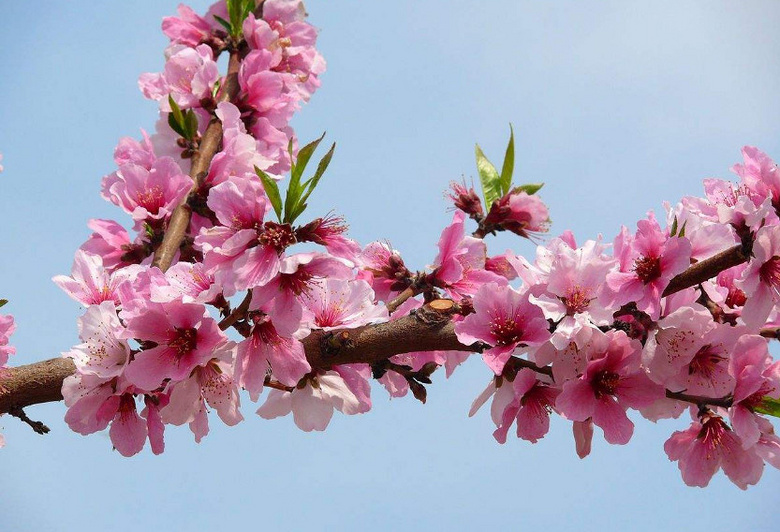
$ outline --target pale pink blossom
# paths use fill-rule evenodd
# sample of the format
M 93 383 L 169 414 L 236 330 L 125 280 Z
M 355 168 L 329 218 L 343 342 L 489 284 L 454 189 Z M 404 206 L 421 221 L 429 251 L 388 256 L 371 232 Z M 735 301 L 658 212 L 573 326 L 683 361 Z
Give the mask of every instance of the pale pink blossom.
M 116 307 L 113 301 L 105 301 L 89 307 L 84 315 L 77 320 L 79 331 L 79 336 L 83 343 L 75 346 L 62 356 L 72 359 L 78 372 L 84 375 L 93 375 L 105 380 L 109 380 L 120 375 L 129 361 L 130 355 L 130 348 L 127 342 L 120 337 L 124 329 L 117 315 Z
M 271 390 L 264 404 L 257 410 L 257 414 L 266 419 L 272 419 L 292 413 L 295 424 L 301 429 L 308 432 L 314 430 L 320 431 L 325 430 L 332 417 L 334 408 L 348 415 L 362 413 L 365 409 L 357 395 L 350 389 L 347 383 L 341 375 L 334 371 L 330 371 L 310 378 L 303 387 L 296 388 L 291 392 L 276 390 Z
M 53 277 L 53 281 L 73 299 L 87 306 L 100 304 L 105 301 L 112 301 L 119 304 L 119 297 L 117 291 L 118 285 L 128 279 L 130 274 L 125 270 L 120 270 L 113 273 L 108 272 L 103 266 L 101 256 L 89 254 L 81 250 L 77 250 L 72 267 L 71 277 L 60 275 Z
M 331 330 L 341 328 L 353 328 L 372 323 L 376 323 L 387 320 L 388 312 L 385 306 L 376 304 L 374 292 L 366 281 L 358 280 L 352 281 L 343 279 L 327 279 L 312 284 L 310 290 L 302 295 L 301 301 L 308 312 L 309 327 L 325 330 Z

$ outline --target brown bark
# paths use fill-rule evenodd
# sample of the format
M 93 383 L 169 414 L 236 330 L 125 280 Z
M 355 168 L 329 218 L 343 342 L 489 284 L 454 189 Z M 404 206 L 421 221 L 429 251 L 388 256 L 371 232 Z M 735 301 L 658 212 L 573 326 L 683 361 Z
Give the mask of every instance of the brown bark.
M 406 316 L 395 321 L 334 332 L 315 331 L 303 340 L 306 356 L 312 368 L 326 370 L 335 365 L 351 363 L 373 363 L 401 353 L 437 350 L 472 350 L 459 342 L 454 333 L 454 327 L 449 318 L 449 309 L 441 311 L 427 307 L 414 315 Z M 63 380 L 75 372 L 75 366 L 70 359 L 58 358 L 9 369 L 6 375 L 0 382 L 0 413 L 7 413 L 13 409 L 62 399 L 61 389 Z
M 214 156 L 218 153 L 222 142 L 222 122 L 214 116 L 209 123 L 199 145 L 198 150 L 193 154 L 190 175 L 193 180 L 193 185 L 189 194 L 173 212 L 162 242 L 154 254 L 153 265 L 165 271 L 169 268 L 188 231 L 192 213 L 189 202 L 203 184 Z M 225 102 L 234 100 L 239 92 L 238 74 L 240 67 L 240 52 L 234 51 L 230 55 L 227 75 L 218 102 Z

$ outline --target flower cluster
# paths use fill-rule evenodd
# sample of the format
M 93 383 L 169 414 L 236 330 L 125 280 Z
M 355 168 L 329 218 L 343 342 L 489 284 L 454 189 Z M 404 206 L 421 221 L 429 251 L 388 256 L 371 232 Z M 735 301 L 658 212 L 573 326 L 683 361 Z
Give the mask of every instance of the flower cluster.
M 260 9 L 245 0 L 229 0 L 216 3 L 203 18 L 182 5 L 178 17 L 165 18 L 162 29 L 171 40 L 163 73 L 142 75 L 141 92 L 161 104 L 156 134 L 120 141 L 115 152 L 117 170 L 103 179 L 102 195 L 132 217 L 134 237 L 117 221 L 91 220 L 93 233 L 76 254 L 71 275 L 53 280 L 87 310 L 78 321 L 81 343 L 65 353 L 77 370 L 63 385 L 69 427 L 82 434 L 108 429 L 115 448 L 126 457 L 140 452 L 148 438 L 153 453 L 163 452 L 165 426 L 188 424 L 198 442 L 208 432 L 210 411 L 229 426 L 241 422 L 240 393 L 243 388 L 253 403 L 265 398 L 256 413 L 266 419 L 292 414 L 294 423 L 304 431 L 325 430 L 336 409 L 349 416 L 371 410 L 371 379 L 379 380 L 392 398 L 411 394 L 424 403 L 433 372 L 442 365 L 448 376 L 471 352 L 480 353 L 493 378 L 473 404 L 471 415 L 491 398 L 496 440 L 503 443 L 514 425 L 518 437 L 535 443 L 548 433 L 552 412 L 572 422 L 578 456 L 589 455 L 595 425 L 610 444 L 627 444 L 634 433 L 630 410 L 648 419 L 678 418 L 690 407 L 693 423 L 667 440 L 665 451 L 679 466 L 685 483 L 704 487 L 719 468 L 742 489 L 759 481 L 765 462 L 780 468 L 780 441 L 764 414 L 780 414 L 780 362 L 773 362 L 767 344 L 780 330 L 780 170 L 756 148 L 744 148 L 744 164 L 733 167 L 740 183 L 706 179 L 704 198 L 686 197 L 660 220 L 651 212 L 632 230 L 624 226 L 612 242 L 590 240 L 579 246 L 570 231 L 539 245 L 532 261 L 510 252 L 491 256 L 483 237 L 504 230 L 529 239 L 547 231 L 550 213 L 537 193 L 541 185 L 512 186 L 513 137 L 500 174 L 477 146 L 477 161 L 486 204 L 465 184 L 453 184 L 449 194 L 456 212 L 438 240 L 438 252 L 428 268 L 414 273 L 389 243 L 376 241 L 362 247 L 348 238 L 343 219 L 332 215 L 297 224 L 333 153 L 329 151 L 308 181 L 302 175 L 320 140 L 299 148 L 288 121 L 318 86 L 325 64 L 315 47 L 316 35 L 299 0 L 266 0 Z M 339 358 L 366 331 L 402 329 L 417 322 L 450 336 L 445 348 L 429 343 L 414 350 L 382 345 L 382 355 Z M 158 267 L 157 254 L 183 205 L 188 221 L 171 267 Z M 227 50 L 231 56 L 229 75 L 220 76 L 216 57 Z M 210 145 L 216 147 L 203 172 L 192 170 Z M 284 199 L 278 185 L 287 169 L 290 174 Z M 467 234 L 468 217 L 478 226 Z
M 518 291 L 504 284 L 483 284 L 472 299 L 473 312 L 454 325 L 458 339 L 464 344 L 481 346 L 482 357 L 496 376 L 475 404 L 474 411 L 492 395 L 496 439 L 503 443 L 511 425 L 516 424 L 518 437 L 534 442 L 546 434 L 553 411 L 573 422 L 579 455 L 589 452 L 593 425 L 601 428 L 608 443 L 625 444 L 631 439 L 634 425 L 626 413 L 631 409 L 648 419 L 677 418 L 691 405 L 694 422 L 687 431 L 674 433 L 665 446 L 669 459 L 678 461 L 685 483 L 704 487 L 720 466 L 733 482 L 743 489 L 759 480 L 765 461 L 779 468 L 780 439 L 760 412 L 767 412 L 766 401 L 780 398 L 780 363 L 771 360 L 767 339 L 778 335 L 780 292 L 780 225 L 778 218 L 780 175 L 775 164 L 755 147 L 743 149 L 745 164 L 733 167 L 741 182 L 705 181 L 706 198 L 686 198 L 667 212 L 667 229 L 663 229 L 652 213 L 638 222 L 635 234 L 624 226 L 612 243 L 589 241 L 578 248 L 570 232 L 539 247 L 533 264 L 521 257 L 507 257 L 523 283 Z M 684 279 L 688 271 L 708 269 L 712 270 L 687 284 L 671 286 L 672 279 Z M 738 258 L 729 264 L 709 257 L 715 256 Z

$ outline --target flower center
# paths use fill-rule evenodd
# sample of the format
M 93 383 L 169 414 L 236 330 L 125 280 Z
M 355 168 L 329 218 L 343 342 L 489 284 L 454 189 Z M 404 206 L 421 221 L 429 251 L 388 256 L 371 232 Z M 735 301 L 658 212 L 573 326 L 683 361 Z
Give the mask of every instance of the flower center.
M 722 443 L 723 437 L 726 431 L 730 430 L 723 421 L 721 417 L 709 413 L 702 421 L 702 428 L 696 438 L 700 440 L 707 450 L 707 457 L 710 458 L 710 453 Z
M 708 379 L 712 377 L 719 363 L 727 359 L 723 356 L 722 356 L 714 351 L 711 345 L 705 345 L 697 351 L 689 365 L 688 375 L 698 374 Z
M 597 373 L 592 382 L 592 386 L 596 397 L 598 400 L 607 395 L 614 395 L 620 380 L 619 374 L 609 371 L 602 371 Z
M 568 293 L 562 300 L 562 301 L 566 307 L 568 315 L 573 315 L 577 313 L 581 313 L 587 310 L 591 301 L 590 294 L 588 290 L 579 286 L 574 286 Z
M 293 273 L 289 274 L 280 274 L 280 288 L 283 290 L 288 290 L 293 292 L 294 294 L 299 295 L 309 290 L 309 283 L 314 276 L 309 272 L 302 268 L 300 268 Z
M 284 251 L 287 247 L 296 243 L 296 239 L 290 224 L 280 224 L 273 222 L 266 222 L 260 227 L 256 227 L 258 234 L 258 240 L 261 245 L 273 247 L 280 253 Z
M 193 328 L 180 328 L 176 327 L 174 337 L 168 342 L 168 346 L 176 350 L 179 356 L 185 355 L 194 350 L 197 346 L 197 329 Z
M 493 336 L 495 337 L 497 345 L 508 345 L 520 343 L 523 335 L 522 322 L 515 321 L 515 318 L 503 317 L 498 317 L 493 320 L 490 330 Z
M 648 284 L 657 279 L 661 276 L 661 266 L 659 257 L 643 256 L 635 260 L 633 269 L 638 277 L 644 284 Z

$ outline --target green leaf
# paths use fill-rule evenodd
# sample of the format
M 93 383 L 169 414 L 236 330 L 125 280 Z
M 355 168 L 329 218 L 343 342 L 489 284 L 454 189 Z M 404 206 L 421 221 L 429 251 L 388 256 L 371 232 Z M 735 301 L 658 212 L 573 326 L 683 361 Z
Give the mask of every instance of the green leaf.
M 670 231 L 670 236 L 673 237 L 676 235 L 678 227 L 678 220 L 676 215 L 675 214 L 673 221 Z
M 756 412 L 776 417 L 780 417 L 780 400 L 774 399 L 766 395 L 762 400 L 754 409 Z
M 301 177 L 308 163 L 319 144 L 324 139 L 325 132 L 321 137 L 301 148 L 293 165 L 291 165 L 291 173 L 285 200 L 285 223 L 292 223 L 294 215 L 300 202 L 303 191 L 301 184 Z
M 313 177 L 308 180 L 303 184 L 302 189 L 306 191 L 300 201 L 302 203 L 307 201 L 312 192 L 316 187 L 319 181 L 329 165 L 335 150 L 336 144 L 335 141 L 330 149 L 320 161 Z
M 6 299 L 0 299 L 0 307 L 1 307 L 5 306 L 8 302 L 8 300 Z
M 263 185 L 265 191 L 280 222 L 282 218 L 282 202 L 281 197 L 277 183 L 264 172 L 257 167 L 254 168 Z
M 198 122 L 196 114 L 192 110 L 188 110 L 185 116 L 185 128 L 187 133 L 186 140 L 193 140 L 197 136 L 198 132 Z
M 680 238 L 684 238 L 685 236 L 686 229 L 687 223 L 687 219 L 686 222 L 684 222 L 679 232 L 678 237 Z
M 506 150 L 501 173 L 501 192 L 502 196 L 508 193 L 511 187 L 511 183 L 514 169 L 514 139 L 513 128 L 510 122 L 510 138 Z
M 321 137 L 308 144 L 299 150 L 295 163 L 295 170 L 291 172 L 291 180 L 295 180 L 299 181 L 311 157 L 318 146 L 323 139 L 326 133 L 323 133 Z
M 529 195 L 532 195 L 539 191 L 544 185 L 544 183 L 538 183 L 536 184 L 527 184 L 516 187 L 514 191 L 518 192 L 522 191 Z
M 184 138 L 188 138 L 184 116 L 181 110 L 170 94 L 169 95 L 168 99 L 171 110 L 168 116 L 168 123 L 172 130 Z
M 475 147 L 476 162 L 486 204 L 486 211 L 489 211 L 493 203 L 502 196 L 501 189 L 501 179 L 495 167 L 485 156 L 478 144 Z
M 232 28 L 230 22 L 216 15 L 214 15 L 214 17 L 220 25 L 221 25 L 226 29 L 228 33 L 232 33 Z
M 172 113 L 168 114 L 168 123 L 172 130 L 179 135 L 184 138 L 186 138 L 186 132 L 179 123 L 177 123 Z

